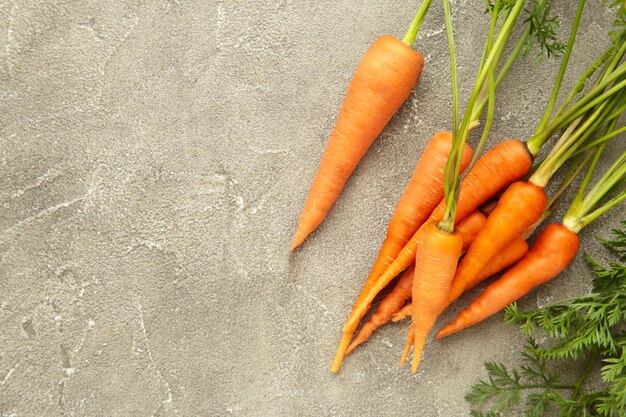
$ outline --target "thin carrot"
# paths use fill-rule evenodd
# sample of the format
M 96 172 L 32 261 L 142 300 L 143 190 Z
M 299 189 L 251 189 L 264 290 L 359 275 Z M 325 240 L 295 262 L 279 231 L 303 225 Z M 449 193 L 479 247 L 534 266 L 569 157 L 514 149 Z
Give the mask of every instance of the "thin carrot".
M 439 132 L 433 136 L 426 147 L 415 168 L 411 180 L 397 205 L 387 230 L 387 234 L 372 270 L 367 278 L 363 288 L 355 303 L 355 308 L 360 305 L 380 276 L 397 255 L 407 242 L 430 215 L 443 196 L 443 174 L 448 156 L 452 147 L 451 134 L 447 132 Z M 466 146 L 461 164 L 463 170 L 472 159 L 472 151 L 470 147 Z
M 291 248 L 293 252 L 322 222 L 338 197 L 348 179 L 373 142 L 377 138 L 391 118 L 406 100 L 419 80 L 424 64 L 423 55 L 412 49 L 409 43 L 389 35 L 383 35 L 374 42 L 365 54 L 357 68 L 351 81 L 339 113 L 335 127 L 330 137 L 301 215 Z M 428 8 L 423 6 L 420 11 Z
M 451 322 L 442 328 L 436 335 L 437 339 L 447 336 L 481 321 L 502 309 L 512 302 L 522 297 L 538 285 L 554 277 L 564 270 L 574 257 L 579 247 L 579 236 L 562 225 L 550 224 L 543 230 L 526 256 L 498 280 L 492 284 Z
M 367 323 L 365 323 L 346 351 L 346 355 L 368 339 L 379 327 L 388 322 L 391 316 L 400 309 L 411 296 L 412 285 L 414 270 L 414 265 L 406 270 L 393 289 L 381 302 L 377 310 L 371 317 Z
M 442 230 L 434 223 L 429 223 L 420 234 L 418 249 L 416 253 L 415 272 L 412 291 L 413 304 L 412 319 L 412 327 L 414 335 L 412 372 L 415 373 L 421 359 L 422 350 L 427 337 L 434 324 L 436 319 L 440 312 L 442 302 L 445 302 L 456 268 L 458 260 L 462 253 L 463 243 L 462 236 L 457 232 L 450 233 Z
M 414 271 L 414 264 L 405 271 L 391 292 L 381 301 L 377 310 L 363 326 L 346 351 L 346 356 L 359 345 L 366 341 L 378 328 L 388 322 L 393 315 L 397 313 L 411 296 Z M 463 239 L 463 250 L 467 249 L 486 221 L 485 215 L 477 209 L 458 225 L 457 229 Z

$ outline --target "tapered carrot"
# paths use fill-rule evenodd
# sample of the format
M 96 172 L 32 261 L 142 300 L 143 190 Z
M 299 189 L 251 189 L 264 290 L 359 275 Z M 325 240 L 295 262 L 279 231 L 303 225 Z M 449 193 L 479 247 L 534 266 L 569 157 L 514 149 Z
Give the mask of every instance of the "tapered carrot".
M 487 201 L 508 184 L 523 177 L 529 172 L 532 165 L 532 158 L 525 144 L 518 140 L 509 139 L 497 144 L 480 158 L 463 180 L 456 209 L 455 221 L 458 223 Z M 337 373 L 352 337 L 358 326 L 359 322 L 367 312 L 371 303 L 378 293 L 391 281 L 414 262 L 417 245 L 417 239 L 420 229 L 418 229 L 410 240 L 398 254 L 396 258 L 370 288 L 367 293 L 363 292 L 356 301 L 351 313 L 344 325 L 342 338 L 337 349 L 331 370 Z M 429 222 L 436 222 L 443 219 L 445 210 L 445 203 L 442 199 L 429 218 Z
M 400 40 L 389 35 L 385 35 L 377 39 L 364 55 L 350 83 L 333 131 L 329 139 L 318 170 L 312 183 L 310 191 L 299 221 L 291 249 L 298 247 L 323 220 L 339 195 L 349 177 L 361 159 L 388 122 L 408 97 L 419 79 L 424 63 L 422 55 Z
M 414 336 L 412 372 L 415 372 L 419 364 L 423 347 L 427 336 L 434 325 L 435 321 L 441 310 L 441 303 L 445 302 L 457 264 L 462 252 L 463 242 L 462 236 L 457 232 L 450 233 L 442 230 L 434 223 L 429 223 L 420 234 L 415 263 L 415 277 L 413 281 L 412 297 L 413 297 L 412 325 Z
M 387 234 L 373 268 L 366 280 L 364 286 L 355 303 L 355 307 L 360 305 L 380 276 L 397 255 L 411 237 L 429 216 L 442 198 L 444 189 L 443 180 L 443 173 L 452 144 L 450 132 L 439 132 L 433 136 L 426 147 L 415 168 L 411 179 L 397 205 L 387 230 Z M 472 149 L 466 145 L 461 164 L 463 170 L 472 159 Z
M 393 289 L 381 302 L 377 310 L 363 326 L 346 351 L 346 355 L 368 339 L 377 328 L 388 322 L 391 316 L 400 309 L 411 296 L 412 282 L 413 280 L 414 266 L 406 270 Z
M 461 221 L 504 187 L 513 181 L 522 177 L 528 173 L 532 164 L 532 160 L 523 143 L 516 140 L 507 140 L 496 145 L 479 160 L 462 182 L 455 220 L 457 223 Z M 418 246 L 418 236 L 420 232 L 419 229 L 405 246 L 372 288 L 365 300 L 369 302 L 394 278 L 415 261 L 415 252 Z M 445 209 L 445 204 L 443 200 L 430 217 L 429 222 L 436 222 L 442 220 Z M 351 325 L 362 317 L 356 317 L 364 313 L 368 305 L 362 303 L 355 307 L 356 316 L 350 318 L 346 325 Z
M 414 271 L 414 266 L 410 266 L 403 274 L 391 292 L 381 301 L 377 310 L 363 326 L 346 351 L 346 356 L 359 345 L 366 341 L 378 328 L 389 321 L 393 315 L 397 313 L 411 296 Z M 471 214 L 457 226 L 457 231 L 461 234 L 463 241 L 463 250 L 466 250 L 485 223 L 486 219 L 485 215 L 481 212 L 477 210 Z
M 539 219 L 545 210 L 548 200 L 544 189 L 530 182 L 520 181 L 513 184 L 506 190 L 489 216 L 485 225 L 471 245 L 459 266 L 451 286 L 451 301 L 459 297 L 464 291 L 478 283 L 478 277 L 481 272 L 488 264 L 490 260 L 514 240 L 521 237 L 522 233 Z
M 441 329 L 436 335 L 437 339 L 444 337 L 470 326 L 484 319 L 501 310 L 509 304 L 525 295 L 538 285 L 556 276 L 566 268 L 577 253 L 579 246 L 579 236 L 561 224 L 550 224 L 543 230 L 526 256 L 498 280 L 492 284 L 452 321 Z

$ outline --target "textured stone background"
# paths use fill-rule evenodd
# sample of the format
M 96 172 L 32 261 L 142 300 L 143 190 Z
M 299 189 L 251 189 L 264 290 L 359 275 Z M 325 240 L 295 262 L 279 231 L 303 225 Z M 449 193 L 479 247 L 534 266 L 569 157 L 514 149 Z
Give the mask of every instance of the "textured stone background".
M 363 160 L 324 225 L 293 255 L 287 251 L 301 206 L 354 67 L 369 44 L 382 32 L 401 36 L 420 2 L 399 0 L 251 1 L 76 1 L 2 0 L 0 4 L 0 416 L 361 416 L 462 416 L 469 411 L 462 397 L 488 360 L 512 360 L 524 340 L 496 316 L 460 337 L 428 344 L 422 367 L 415 377 L 397 366 L 406 325 L 389 325 L 346 361 L 342 372 L 335 377 L 328 370 L 344 319 L 380 245 L 385 226 L 429 135 L 449 125 L 449 79 L 447 49 L 440 3 L 435 1 L 416 45 L 428 59 L 420 85 Z M 540 115 L 558 65 L 529 59 L 517 65 L 501 88 L 492 138 L 529 137 Z M 456 0 L 454 6 L 463 97 L 468 95 L 484 38 L 486 19 L 483 0 Z M 565 89 L 606 43 L 610 16 L 597 1 L 589 1 Z M 580 256 L 566 274 L 522 301 L 525 307 L 589 289 L 590 278 Z M 623 207 L 582 233 L 586 248 L 601 255 L 593 235 L 605 235 L 625 214 Z M 555 7 L 568 25 L 575 10 L 569 0 L 558 0 Z

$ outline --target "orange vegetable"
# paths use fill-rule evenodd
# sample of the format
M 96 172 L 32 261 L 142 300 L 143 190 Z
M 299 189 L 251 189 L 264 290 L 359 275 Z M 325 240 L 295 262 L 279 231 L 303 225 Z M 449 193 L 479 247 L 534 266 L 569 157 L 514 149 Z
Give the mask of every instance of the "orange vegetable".
M 480 210 L 476 210 L 473 212 L 463 220 L 456 226 L 456 230 L 460 233 L 463 239 L 463 253 L 467 250 L 485 224 L 486 222 L 486 217 Z
M 337 119 L 336 125 L 329 139 L 318 170 L 312 183 L 309 195 L 302 211 L 291 249 L 298 247 L 323 220 L 339 195 L 349 177 L 370 146 L 415 87 L 423 68 L 424 62 L 422 55 L 403 42 L 389 35 L 384 35 L 375 41 L 365 54 L 355 72 L 350 84 Z
M 373 268 L 368 277 L 361 292 L 355 302 L 355 306 L 360 305 L 363 299 L 369 292 L 380 275 L 387 267 L 419 227 L 429 216 L 440 201 L 443 195 L 443 174 L 449 153 L 452 146 L 451 134 L 447 132 L 439 132 L 433 136 L 426 147 L 415 168 L 411 179 L 397 205 L 387 230 L 387 234 Z M 472 149 L 466 145 L 461 165 L 464 169 L 472 158 Z
M 498 280 L 492 284 L 450 323 L 440 330 L 436 336 L 438 339 L 449 335 L 479 322 L 499 311 L 528 293 L 537 286 L 555 277 L 567 267 L 577 253 L 579 246 L 579 239 L 577 234 L 560 224 L 550 224 L 539 235 L 532 248 L 520 262 L 510 269 Z
M 532 165 L 532 158 L 524 142 L 510 139 L 499 143 L 481 157 L 463 180 L 457 206 L 455 219 L 457 223 L 461 221 L 508 184 L 523 177 L 529 172 Z M 349 317 L 344 326 L 341 340 L 337 349 L 331 370 L 338 373 L 342 361 L 351 339 L 358 326 L 359 322 L 368 310 L 371 303 L 376 296 L 386 285 L 414 262 L 417 245 L 417 237 L 421 230 L 421 226 L 381 276 L 376 281 L 367 294 L 362 294 L 357 300 Z M 432 213 L 429 221 L 437 222 L 443 219 L 445 204 L 442 200 Z
M 414 264 L 403 273 L 403 274 L 394 288 L 381 302 L 377 310 L 368 321 L 361 329 L 346 351 L 346 356 L 359 345 L 366 341 L 373 333 L 378 328 L 389 321 L 393 315 L 400 311 L 407 300 L 411 298 L 412 286 L 414 271 Z M 480 211 L 476 210 L 458 225 L 457 230 L 461 235 L 463 239 L 463 250 L 467 249 L 486 221 L 486 217 Z M 406 314 L 410 315 L 410 311 Z
M 392 315 L 402 307 L 411 296 L 411 292 L 414 272 L 414 265 L 406 270 L 394 288 L 381 302 L 377 310 L 371 317 L 368 322 L 364 324 L 359 332 L 347 349 L 346 355 L 368 339 L 373 333 L 377 329 L 384 324 L 388 322 Z
M 407 303 L 409 304 L 404 305 L 398 312 L 392 315 L 391 320 L 393 322 L 398 322 L 403 320 L 411 315 L 412 307 L 412 303 Z
M 503 194 L 495 208 L 488 217 L 485 225 L 471 245 L 460 264 L 451 287 L 452 297 L 456 298 L 466 290 L 478 282 L 478 276 L 494 256 L 500 252 L 515 239 L 521 237 L 525 230 L 539 220 L 547 205 L 548 200 L 543 187 L 538 186 L 531 182 L 520 181 L 511 185 Z
M 426 339 L 446 301 L 450 286 L 456 270 L 458 260 L 462 254 L 463 238 L 457 231 L 450 233 L 440 230 L 435 223 L 427 223 L 419 237 L 419 245 L 416 253 L 415 270 L 412 293 L 413 302 L 412 321 L 412 327 L 414 336 L 412 372 L 415 373 L 420 362 L 423 348 Z
M 520 260 L 528 251 L 529 247 L 527 242 L 524 239 L 520 238 L 515 240 L 510 244 L 501 252 L 494 257 L 478 276 L 481 282 L 486 279 L 502 271 Z M 412 307 L 410 303 L 404 306 L 396 313 L 392 315 L 391 320 L 393 322 L 398 322 L 410 316 Z M 452 295 L 452 288 L 448 298 L 448 306 L 462 294 Z

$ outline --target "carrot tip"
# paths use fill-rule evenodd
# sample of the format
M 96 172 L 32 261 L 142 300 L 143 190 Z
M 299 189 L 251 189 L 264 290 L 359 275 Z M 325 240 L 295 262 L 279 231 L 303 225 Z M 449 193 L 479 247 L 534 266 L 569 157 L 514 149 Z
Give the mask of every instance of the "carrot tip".
M 292 252 L 304 242 L 308 236 L 305 232 L 304 234 L 300 229 L 298 229 L 295 234 L 294 239 L 291 245 L 290 250 Z
M 350 338 L 344 334 L 337 349 L 336 353 L 331 369 L 332 373 L 338 373 L 340 369 L 343 359 L 346 355 L 346 351 L 350 342 Z
M 415 353 L 412 360 L 412 365 L 411 370 L 412 374 L 416 374 L 418 368 L 420 363 L 420 359 L 419 355 L 415 355 Z
M 447 325 L 446 325 L 435 335 L 435 339 L 438 340 L 450 335 L 454 333 L 459 330 L 454 329 Z

